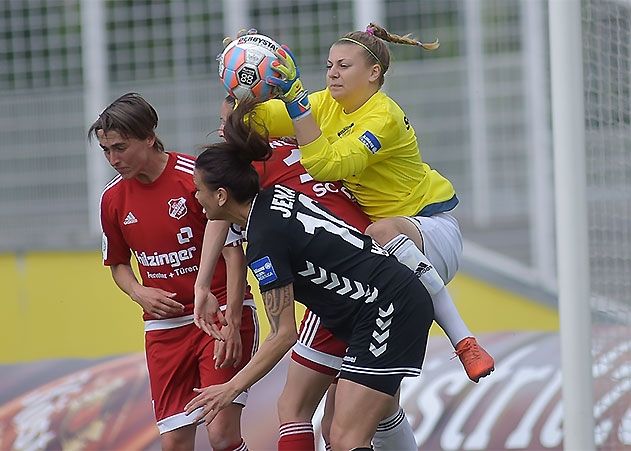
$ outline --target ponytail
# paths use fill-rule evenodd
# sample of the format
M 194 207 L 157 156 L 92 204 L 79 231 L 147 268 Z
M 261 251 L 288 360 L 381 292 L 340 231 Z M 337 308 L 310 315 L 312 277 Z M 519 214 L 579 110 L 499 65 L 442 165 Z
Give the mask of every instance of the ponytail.
M 203 183 L 210 189 L 215 190 L 221 187 L 229 191 L 232 197 L 239 203 L 243 203 L 253 199 L 260 190 L 258 174 L 251 164 L 254 161 L 266 161 L 271 155 L 272 150 L 269 145 L 267 129 L 257 120 L 254 108 L 258 102 L 251 99 L 245 99 L 237 104 L 236 108 L 227 118 L 223 130 L 225 142 L 207 145 L 196 161 L 196 168 L 201 174 Z
M 340 44 L 349 42 L 364 48 L 368 62 L 373 64 L 375 63 L 379 65 L 381 69 L 381 74 L 379 80 L 379 86 L 382 86 L 384 82 L 384 76 L 388 69 L 390 64 L 390 53 L 385 42 L 389 42 L 399 44 L 418 46 L 426 50 L 434 50 L 438 48 L 439 44 L 438 40 L 431 43 L 424 43 L 412 38 L 409 34 L 402 36 L 388 32 L 386 29 L 374 23 L 370 23 L 367 27 L 365 31 L 356 31 L 348 33 L 338 40 L 335 44 Z
M 269 138 L 267 129 L 261 121 L 257 119 L 255 107 L 259 103 L 252 98 L 247 98 L 238 103 L 234 111 L 229 114 L 224 125 L 224 138 L 227 144 L 233 147 L 241 160 L 248 165 L 253 161 L 266 161 L 271 155 L 271 149 L 269 145 Z
M 382 40 L 398 44 L 417 46 L 429 51 L 437 49 L 440 45 L 438 39 L 430 43 L 424 43 L 411 37 L 411 34 L 407 34 L 402 36 L 388 32 L 386 29 L 372 22 L 367 27 L 365 33 L 370 34 Z

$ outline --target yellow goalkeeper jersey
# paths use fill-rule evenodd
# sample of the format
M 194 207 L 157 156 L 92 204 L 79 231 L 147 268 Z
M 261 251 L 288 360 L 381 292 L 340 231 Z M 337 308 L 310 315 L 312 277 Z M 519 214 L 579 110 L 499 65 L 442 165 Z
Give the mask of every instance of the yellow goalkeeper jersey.
M 373 221 L 391 216 L 426 216 L 453 209 L 458 202 L 453 186 L 448 180 L 422 160 L 415 132 L 401 108 L 383 92 L 377 91 L 361 108 L 347 115 L 326 89 L 309 95 L 313 116 L 323 132 L 319 139 L 301 147 L 301 162 L 314 179 L 322 181 L 342 180 L 345 185 L 353 194 L 364 211 Z M 281 100 L 271 100 L 257 107 L 257 115 L 268 128 L 270 136 L 294 136 L 293 125 Z

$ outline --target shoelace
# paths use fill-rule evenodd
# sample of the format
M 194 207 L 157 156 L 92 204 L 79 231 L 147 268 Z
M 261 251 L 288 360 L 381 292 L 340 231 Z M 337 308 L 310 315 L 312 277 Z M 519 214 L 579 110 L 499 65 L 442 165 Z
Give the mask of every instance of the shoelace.
M 459 357 L 466 352 L 470 350 L 473 355 L 473 358 L 478 359 L 481 355 L 481 353 L 479 347 L 474 344 L 470 342 L 468 342 L 459 350 L 454 350 L 454 355 L 449 359 L 451 360 L 456 359 L 454 358 Z

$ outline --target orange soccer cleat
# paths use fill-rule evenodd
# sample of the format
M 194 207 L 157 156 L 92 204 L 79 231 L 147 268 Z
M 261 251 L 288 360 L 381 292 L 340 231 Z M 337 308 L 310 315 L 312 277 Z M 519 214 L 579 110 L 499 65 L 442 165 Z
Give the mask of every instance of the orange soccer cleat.
M 487 376 L 494 370 L 494 360 L 488 352 L 479 345 L 475 337 L 467 337 L 456 344 L 455 353 L 459 358 L 469 378 L 473 381 L 477 383 L 480 378 Z

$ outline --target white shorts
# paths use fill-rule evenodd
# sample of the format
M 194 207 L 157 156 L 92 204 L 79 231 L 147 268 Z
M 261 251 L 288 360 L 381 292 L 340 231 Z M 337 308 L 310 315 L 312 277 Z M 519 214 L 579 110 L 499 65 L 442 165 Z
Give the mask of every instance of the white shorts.
M 423 252 L 445 283 L 446 284 L 454 277 L 458 269 L 462 254 L 463 247 L 462 242 L 462 237 L 458 222 L 450 213 L 438 213 L 430 217 L 423 216 L 405 217 L 417 227 L 423 239 Z

